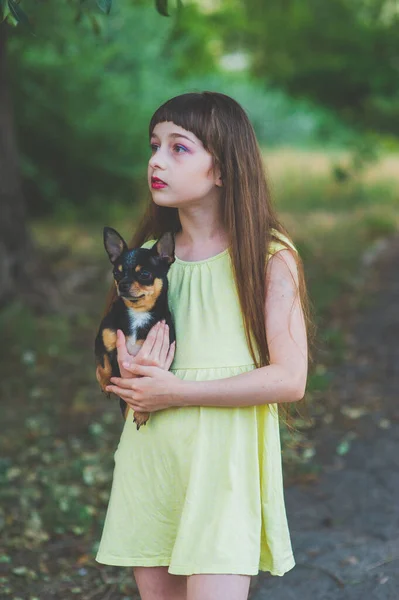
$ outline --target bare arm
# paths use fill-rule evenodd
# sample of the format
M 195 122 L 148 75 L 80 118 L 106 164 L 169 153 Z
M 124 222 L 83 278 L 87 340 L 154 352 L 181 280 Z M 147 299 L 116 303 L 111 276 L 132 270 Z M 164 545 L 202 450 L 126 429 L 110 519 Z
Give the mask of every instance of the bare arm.
M 298 275 L 295 260 L 290 250 L 280 250 L 269 259 L 266 276 L 269 286 L 265 304 L 266 333 L 270 358 L 270 365 L 228 378 L 208 381 L 182 381 L 176 386 L 174 404 L 180 406 L 215 406 L 230 407 L 260 405 L 268 403 L 291 402 L 299 400 L 305 395 L 307 375 L 307 340 L 305 324 L 299 296 L 295 298 Z

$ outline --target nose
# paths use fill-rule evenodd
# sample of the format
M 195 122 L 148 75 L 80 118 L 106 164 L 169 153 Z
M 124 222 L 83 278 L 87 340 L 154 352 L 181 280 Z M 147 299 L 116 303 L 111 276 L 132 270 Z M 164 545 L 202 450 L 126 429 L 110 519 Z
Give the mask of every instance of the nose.
M 129 291 L 130 287 L 130 283 L 127 281 L 123 281 L 119 283 L 118 288 L 119 286 L 119 291 L 123 293 L 127 293 Z
M 149 165 L 153 170 L 158 169 L 164 170 L 165 166 L 165 161 L 162 155 L 160 148 L 158 148 L 150 158 L 149 161 Z

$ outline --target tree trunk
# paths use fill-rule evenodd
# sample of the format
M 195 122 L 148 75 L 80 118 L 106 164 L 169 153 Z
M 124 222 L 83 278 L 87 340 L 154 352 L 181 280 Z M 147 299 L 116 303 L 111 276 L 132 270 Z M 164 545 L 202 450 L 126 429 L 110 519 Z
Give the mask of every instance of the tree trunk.
M 45 276 L 46 271 L 43 267 L 42 261 L 29 233 L 27 221 L 25 200 L 23 194 L 14 126 L 12 105 L 7 74 L 7 58 L 6 53 L 8 25 L 3 22 L 0 26 L 0 307 L 19 297 L 22 302 L 40 308 L 44 303 L 45 290 L 40 275 Z M 52 284 L 49 301 L 54 295 L 54 290 Z

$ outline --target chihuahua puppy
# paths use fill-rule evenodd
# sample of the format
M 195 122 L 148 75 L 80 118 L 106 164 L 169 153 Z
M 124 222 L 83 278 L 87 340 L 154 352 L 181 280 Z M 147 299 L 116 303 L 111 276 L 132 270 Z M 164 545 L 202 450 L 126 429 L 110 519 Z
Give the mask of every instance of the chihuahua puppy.
M 110 377 L 121 377 L 117 359 L 116 341 L 118 328 L 122 330 L 126 338 L 127 350 L 132 356 L 136 355 L 151 329 L 158 321 L 165 320 L 169 327 L 169 343 L 175 342 L 175 330 L 167 300 L 168 284 L 167 274 L 174 259 L 174 237 L 172 233 L 166 233 L 149 249 L 142 248 L 130 249 L 120 234 L 113 228 L 105 227 L 103 232 L 104 246 L 113 267 L 113 276 L 117 292 L 117 296 L 110 309 L 101 322 L 95 341 L 96 377 L 103 392 L 110 396 L 105 388 L 110 382 Z M 149 413 L 141 413 L 134 411 L 133 418 L 138 430 L 149 418 Z M 122 414 L 126 420 L 129 407 L 123 399 L 119 397 Z

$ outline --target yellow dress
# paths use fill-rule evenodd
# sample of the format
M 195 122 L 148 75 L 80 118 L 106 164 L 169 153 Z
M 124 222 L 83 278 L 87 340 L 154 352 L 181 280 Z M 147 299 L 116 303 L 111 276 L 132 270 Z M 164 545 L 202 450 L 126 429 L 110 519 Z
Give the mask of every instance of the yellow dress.
M 284 502 L 279 423 L 275 404 L 245 407 L 179 407 L 153 412 L 146 425 L 137 432 L 130 409 L 114 456 L 115 464 L 109 502 L 96 561 L 107 565 L 128 566 L 169 566 L 168 573 L 180 575 L 207 573 L 256 575 L 260 569 L 280 577 L 295 566 Z M 202 381 L 229 377 L 253 370 L 255 366 L 247 346 L 237 292 L 234 283 L 229 252 L 226 250 L 208 259 L 196 261 L 175 260 L 169 271 L 169 303 L 176 330 L 176 353 L 170 370 L 181 379 Z M 270 255 L 285 247 L 275 242 L 269 250 Z M 156 240 L 145 242 L 144 247 L 151 247 Z

